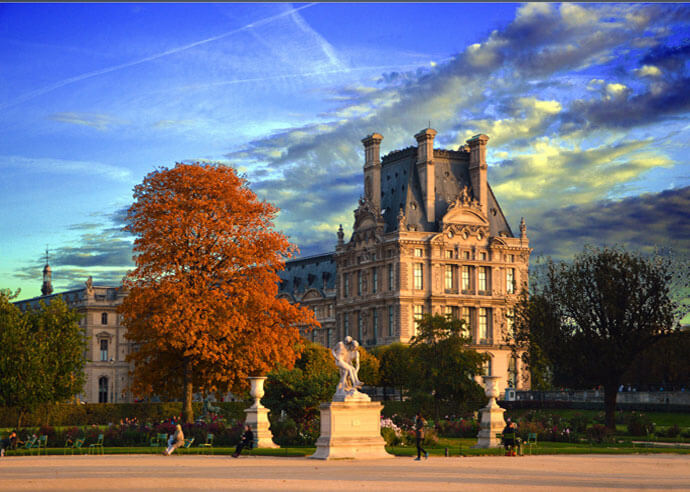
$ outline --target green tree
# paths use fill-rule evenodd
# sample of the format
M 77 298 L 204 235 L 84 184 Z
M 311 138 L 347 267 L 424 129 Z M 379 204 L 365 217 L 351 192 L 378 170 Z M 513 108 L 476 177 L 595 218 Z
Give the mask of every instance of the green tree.
M 465 331 L 464 321 L 447 316 L 425 314 L 417 327 L 418 334 L 411 341 L 411 365 L 415 374 L 415 382 L 409 385 L 417 389 L 420 395 L 431 395 L 434 411 L 437 419 L 442 406 L 451 406 L 459 411 L 466 410 L 467 404 L 484 402 L 483 389 L 473 378 L 482 373 L 482 366 L 489 356 L 468 348 L 470 338 L 464 335 Z
M 605 397 L 606 427 L 615 428 L 615 410 L 618 386 L 623 382 L 623 376 L 639 354 L 658 340 L 670 334 L 677 323 L 673 320 L 678 314 L 678 305 L 670 297 L 669 285 L 672 278 L 669 261 L 659 257 L 646 257 L 616 248 L 587 248 L 570 263 L 548 261 L 546 277 L 542 285 L 535 286 L 531 297 L 523 296 L 515 322 L 517 347 L 527 348 L 529 364 L 549 365 L 554 384 L 576 388 L 587 388 L 603 385 Z
M 12 295 L 6 290 L 1 290 L 0 295 L 0 405 L 16 407 L 19 411 L 17 426 L 20 426 L 24 415 L 40 406 L 66 400 L 81 392 L 85 381 L 83 369 L 85 361 L 84 354 L 86 345 L 83 333 L 78 323 L 80 315 L 74 310 L 69 308 L 60 296 L 52 298 L 48 305 L 41 301 L 39 309 L 23 313 L 11 303 Z
M 297 423 L 303 423 L 312 419 L 319 415 L 319 404 L 332 400 L 339 378 L 339 374 L 330 350 L 320 345 L 303 339 L 304 346 L 300 356 L 296 361 L 293 369 L 282 367 L 269 372 L 265 387 L 265 395 L 262 400 L 263 404 L 270 409 L 274 417 L 278 415 L 283 411 Z
M 379 361 L 379 384 L 385 388 L 391 388 L 399 392 L 400 400 L 402 401 L 404 392 L 410 385 L 411 378 L 410 371 L 410 349 L 408 345 L 398 342 L 389 345 L 378 347 L 374 350 L 374 354 Z

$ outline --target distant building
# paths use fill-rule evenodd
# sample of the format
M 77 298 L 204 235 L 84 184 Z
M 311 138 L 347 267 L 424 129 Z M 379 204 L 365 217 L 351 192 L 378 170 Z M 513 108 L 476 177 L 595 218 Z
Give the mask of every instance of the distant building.
M 46 263 L 42 288 L 43 296 L 21 301 L 14 302 L 22 311 L 40 308 L 40 300 L 48 304 L 58 296 L 62 297 L 69 307 L 75 309 L 81 314 L 80 325 L 83 329 L 87 340 L 85 372 L 86 382 L 82 393 L 78 396 L 81 401 L 92 403 L 108 403 L 133 402 L 132 395 L 128 392 L 130 364 L 124 360 L 131 349 L 131 343 L 125 337 L 126 329 L 120 325 L 120 315 L 116 312 L 124 297 L 121 287 L 93 286 L 90 276 L 83 288 L 68 291 L 53 295 L 50 266 Z
M 280 296 L 313 308 L 322 327 L 312 332 L 311 339 L 329 347 L 348 334 L 369 348 L 398 341 L 407 342 L 415 335 L 417 322 L 424 313 L 447 314 L 466 320 L 473 348 L 492 356 L 484 371 L 501 377 L 500 387 L 527 388 L 520 360 L 513 357 L 504 340 L 504 334 L 511 329 L 513 306 L 522 287 L 527 285 L 530 250 L 524 220 L 520 225 L 519 235 L 514 235 L 487 181 L 486 145 L 489 139 L 486 135 L 477 135 L 458 151 L 433 149 L 435 130 L 428 128 L 415 135 L 418 146 L 392 152 L 380 159 L 381 135 L 375 133 L 362 140 L 365 149 L 364 194 L 354 212 L 355 220 L 352 235 L 347 243 L 341 225 L 335 252 L 288 262 L 281 276 Z

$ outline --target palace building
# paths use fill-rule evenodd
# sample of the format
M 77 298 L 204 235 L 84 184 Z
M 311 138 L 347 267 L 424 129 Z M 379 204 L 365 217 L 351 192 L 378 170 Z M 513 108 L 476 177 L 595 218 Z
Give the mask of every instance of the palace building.
M 131 394 L 127 389 L 130 382 L 129 373 L 131 366 L 125 359 L 131 348 L 131 343 L 125 337 L 126 329 L 120 325 L 120 315 L 116 312 L 125 295 L 121 287 L 101 286 L 92 285 L 91 276 L 82 288 L 67 291 L 53 295 L 51 267 L 46 263 L 43 272 L 43 283 L 42 290 L 43 296 L 21 301 L 14 302 L 21 310 L 40 309 L 40 302 L 49 303 L 59 295 L 70 308 L 76 309 L 81 316 L 80 323 L 87 341 L 85 371 L 86 380 L 83 392 L 77 396 L 80 401 L 91 403 L 121 403 L 134 401 Z
M 341 225 L 334 253 L 289 261 L 281 275 L 280 296 L 314 309 L 321 326 L 308 335 L 314 341 L 330 347 L 349 334 L 367 348 L 399 341 L 408 343 L 415 334 L 416 322 L 426 313 L 451 315 L 465 320 L 474 349 L 491 355 L 491 359 L 485 368 L 487 374 L 501 376 L 500 387 L 522 389 L 528 386 L 519 358 L 513 357 L 503 338 L 511 328 L 512 310 L 521 289 L 527 285 L 530 250 L 523 219 L 517 235 L 513 233 L 487 180 L 486 148 L 489 137 L 478 134 L 457 151 L 434 149 L 435 130 L 428 128 L 415 135 L 417 146 L 391 152 L 380 159 L 381 134 L 375 133 L 364 138 L 364 193 L 354 214 L 353 232 L 347 242 Z

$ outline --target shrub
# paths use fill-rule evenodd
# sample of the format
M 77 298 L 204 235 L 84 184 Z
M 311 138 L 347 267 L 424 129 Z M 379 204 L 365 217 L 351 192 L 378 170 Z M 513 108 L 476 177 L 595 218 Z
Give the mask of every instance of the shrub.
M 578 412 L 573 415 L 570 420 L 570 427 L 573 432 L 578 433 L 585 433 L 590 422 L 590 419 L 584 415 Z
M 613 432 L 603 424 L 593 424 L 593 426 L 588 429 L 587 432 L 588 437 L 594 442 L 599 443 L 610 442 L 613 436 Z
M 654 432 L 654 424 L 648 416 L 637 412 L 633 412 L 628 416 L 627 423 L 628 433 L 633 436 L 645 436 Z
M 477 421 L 473 419 L 461 419 L 459 420 L 441 420 L 437 422 L 435 427 L 438 435 L 444 437 L 455 437 L 466 438 L 477 437 L 479 430 L 479 425 Z
M 679 436 L 681 432 L 681 431 L 680 427 L 676 424 L 673 425 L 667 428 L 664 434 L 667 437 L 671 438 L 675 438 Z

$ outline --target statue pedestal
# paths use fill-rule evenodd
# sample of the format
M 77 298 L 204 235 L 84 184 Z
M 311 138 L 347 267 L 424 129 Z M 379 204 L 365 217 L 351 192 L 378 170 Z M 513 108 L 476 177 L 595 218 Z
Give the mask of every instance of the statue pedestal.
M 348 401 L 324 403 L 320 405 L 320 436 L 316 443 L 317 450 L 310 458 L 323 460 L 348 458 L 353 459 L 394 458 L 385 451 L 385 442 L 380 433 L 380 414 L 382 407 L 380 402 L 362 401 Z
M 501 440 L 495 435 L 502 432 L 505 426 L 504 414 L 505 410 L 496 403 L 496 397 L 498 394 L 498 390 L 497 386 L 498 376 L 483 376 L 485 387 L 485 392 L 489 399 L 488 404 L 480 410 L 480 430 L 478 434 L 478 441 L 474 448 L 493 448 L 501 446 Z
M 269 409 L 263 406 L 260 401 L 264 394 L 263 384 L 267 377 L 248 377 L 251 384 L 250 394 L 255 401 L 252 406 L 243 411 L 246 413 L 245 424 L 250 426 L 254 435 L 254 442 L 253 446 L 256 448 L 278 448 L 279 446 L 272 441 L 272 434 L 269 428 L 270 424 L 268 418 Z
M 272 434 L 269 429 L 270 425 L 268 418 L 269 409 L 262 406 L 257 408 L 251 407 L 244 410 L 246 414 L 245 423 L 251 427 L 254 434 L 254 448 L 278 448 L 279 446 L 272 441 Z

